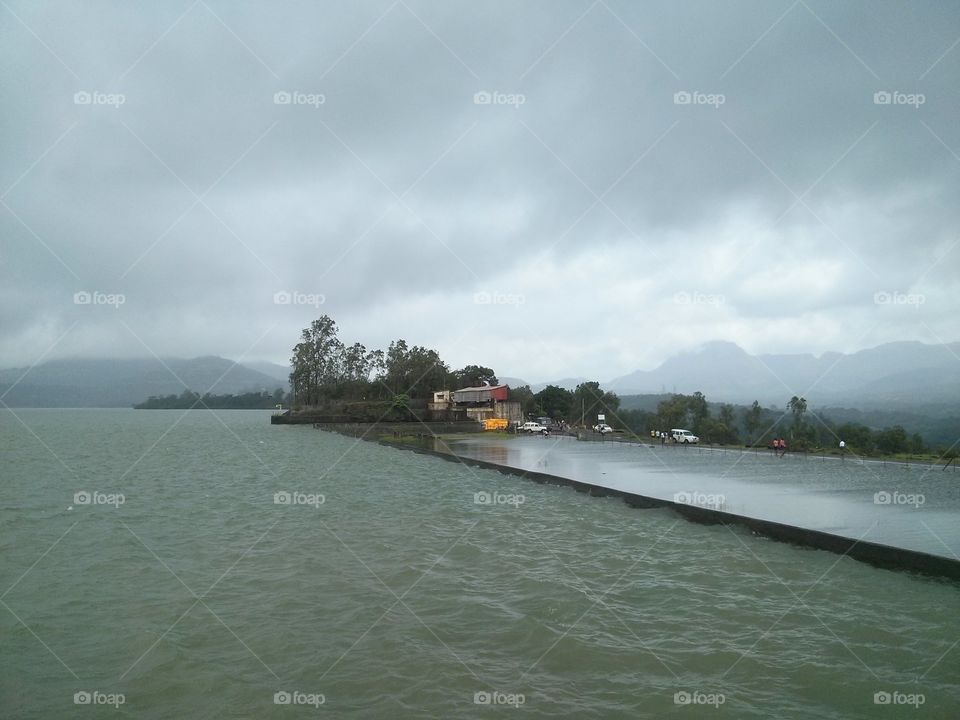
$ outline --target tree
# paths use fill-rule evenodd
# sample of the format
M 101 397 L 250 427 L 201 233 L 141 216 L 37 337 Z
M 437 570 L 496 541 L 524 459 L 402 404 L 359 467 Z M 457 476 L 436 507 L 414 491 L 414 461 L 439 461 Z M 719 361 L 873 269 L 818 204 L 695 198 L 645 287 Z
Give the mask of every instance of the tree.
M 559 386 L 549 385 L 533 396 L 534 411 L 548 417 L 556 419 L 569 417 L 573 403 L 573 393 Z
M 657 408 L 657 414 L 661 430 L 666 431 L 681 426 L 684 422 L 687 411 L 687 405 L 685 396 L 681 395 L 674 395 L 670 399 L 659 402 Z
M 750 408 L 744 411 L 743 416 L 744 426 L 748 436 L 748 443 L 753 444 L 756 439 L 754 434 L 761 428 L 763 410 L 758 401 L 754 400 Z
M 659 429 L 659 420 L 655 412 L 638 409 L 632 410 L 620 410 L 618 416 L 628 429 L 638 435 L 645 435 L 651 430 Z
M 536 401 L 535 396 L 528 385 L 524 385 L 516 388 L 509 388 L 508 395 L 508 400 L 520 403 L 521 413 L 526 417 L 528 413 L 533 413 L 536 406 Z
M 688 417 L 691 428 L 695 434 L 700 434 L 703 430 L 704 421 L 709 417 L 709 411 L 706 399 L 702 392 L 697 391 L 686 399 Z
M 591 425 L 597 422 L 597 414 L 606 414 L 606 423 L 610 424 L 614 421 L 621 400 L 615 393 L 603 391 L 598 382 L 592 381 L 579 384 L 572 394 L 572 406 L 568 412 L 568 419 L 572 422 L 579 423 L 582 417 L 584 424 Z
M 420 346 L 409 348 L 404 340 L 400 339 L 391 343 L 385 356 L 385 382 L 392 395 L 408 394 L 410 398 L 422 399 L 430 396 L 432 392 L 443 389 L 448 385 L 450 372 L 448 367 L 441 359 L 436 351 Z
M 454 389 L 458 389 L 466 387 L 475 387 L 485 385 L 495 385 L 499 384 L 498 378 L 492 369 L 487 367 L 475 365 L 468 365 L 463 368 L 455 371 L 451 374 L 455 385 Z
M 846 423 L 837 426 L 835 430 L 837 437 L 844 441 L 846 446 L 852 450 L 865 454 L 869 454 L 873 452 L 875 445 L 872 432 L 867 426 L 856 423 Z
M 922 437 L 919 433 L 914 433 L 910 438 L 912 446 L 911 451 L 918 454 L 926 452 L 926 447 Z
M 793 415 L 794 420 L 793 424 L 795 429 L 799 429 L 803 423 L 803 416 L 807 409 L 807 401 L 802 397 L 793 396 L 787 404 L 787 408 Z
M 360 343 L 355 343 L 345 349 L 343 355 L 343 380 L 355 383 L 369 380 L 372 359 L 365 346 Z
M 330 397 L 342 375 L 343 361 L 343 344 L 337 337 L 338 330 L 335 322 L 328 315 L 323 315 L 302 331 L 301 342 L 294 347 L 291 362 L 293 370 L 290 376 L 290 382 L 294 389 L 296 400 L 311 405 L 318 404 L 323 397 Z
M 719 409 L 717 422 L 719 426 L 716 431 L 721 438 L 716 441 L 726 444 L 735 444 L 739 442 L 739 434 L 735 417 L 735 411 L 733 405 L 729 404 L 722 404 Z
M 876 434 L 876 445 L 878 450 L 883 453 L 892 454 L 907 453 L 912 450 L 913 444 L 911 440 L 902 426 L 896 425 L 891 428 L 887 428 L 881 431 Z

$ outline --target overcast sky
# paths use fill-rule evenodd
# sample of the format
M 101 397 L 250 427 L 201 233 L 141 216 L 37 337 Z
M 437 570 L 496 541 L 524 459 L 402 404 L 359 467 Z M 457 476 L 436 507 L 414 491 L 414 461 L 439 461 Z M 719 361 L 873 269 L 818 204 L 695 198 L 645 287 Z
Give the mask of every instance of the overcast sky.
M 960 340 L 960 5 L 952 1 L 899 3 L 766 0 L 759 2 L 423 2 L 418 0 L 280 3 L 210 1 L 51 3 L 5 0 L 0 7 L 0 368 L 65 356 L 220 356 L 285 362 L 301 328 L 323 312 L 337 320 L 344 340 L 384 348 L 394 337 L 435 348 L 455 367 L 476 362 L 531 381 L 582 375 L 602 380 L 654 366 L 676 352 L 716 339 L 732 340 L 752 352 L 852 351 L 893 340 Z

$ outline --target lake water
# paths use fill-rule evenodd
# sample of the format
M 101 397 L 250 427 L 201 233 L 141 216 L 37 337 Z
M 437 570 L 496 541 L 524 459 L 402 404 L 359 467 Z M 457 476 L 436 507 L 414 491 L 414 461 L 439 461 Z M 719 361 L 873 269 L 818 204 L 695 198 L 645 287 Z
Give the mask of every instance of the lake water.
M 17 410 L 0 412 L 0 717 L 274 718 L 298 717 L 789 718 L 955 717 L 960 711 L 960 587 L 957 583 L 873 568 L 848 558 L 758 538 L 746 531 L 688 523 L 668 510 L 635 510 L 616 499 L 602 499 L 303 427 L 269 425 L 269 413 L 254 411 Z M 704 483 L 711 471 L 690 471 Z

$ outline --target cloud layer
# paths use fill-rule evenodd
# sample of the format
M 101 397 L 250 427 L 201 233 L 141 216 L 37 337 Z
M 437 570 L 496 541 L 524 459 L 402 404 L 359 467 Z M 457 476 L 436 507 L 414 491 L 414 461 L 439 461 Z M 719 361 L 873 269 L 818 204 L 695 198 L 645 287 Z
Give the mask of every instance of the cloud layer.
M 957 340 L 960 168 L 960 8 L 932 3 L 723 2 L 642 4 L 624 2 L 458 3 L 399 2 L 243 4 L 199 0 L 158 6 L 10 3 L 0 9 L 4 161 L 0 171 L 0 367 L 61 355 L 220 355 L 284 361 L 301 328 L 322 311 L 338 319 L 344 338 L 383 347 L 394 337 L 435 347 L 455 366 L 475 362 L 530 379 L 579 375 L 608 378 L 653 365 L 679 350 L 713 339 L 733 340 L 752 352 L 854 350 L 893 339 Z M 123 304 L 97 300 L 122 294 Z

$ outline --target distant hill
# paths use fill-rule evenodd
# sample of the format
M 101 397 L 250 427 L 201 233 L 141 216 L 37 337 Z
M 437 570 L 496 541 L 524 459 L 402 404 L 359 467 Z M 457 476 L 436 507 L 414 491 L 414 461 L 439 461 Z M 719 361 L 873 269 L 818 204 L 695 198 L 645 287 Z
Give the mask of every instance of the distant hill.
M 896 342 L 850 354 L 828 353 L 818 357 L 809 354 L 783 355 L 750 355 L 734 343 L 712 341 L 695 350 L 674 356 L 653 370 L 633 372 L 602 385 L 621 395 L 701 391 L 711 400 L 746 403 L 756 399 L 765 405 L 780 405 L 794 394 L 806 396 L 808 400 L 822 407 L 827 404 L 851 407 L 913 406 L 934 403 L 956 403 L 960 397 L 960 343 L 929 345 L 917 342 Z
M 529 384 L 528 382 L 519 378 L 510 377 L 502 376 L 497 376 L 500 383 L 509 385 L 512 388 L 518 388 Z
M 246 362 L 240 363 L 245 367 L 258 372 L 262 373 L 283 383 L 284 388 L 289 381 L 289 376 L 292 371 L 291 367 L 268 362 L 254 361 L 252 362 Z
M 712 401 L 748 404 L 757 399 L 765 407 L 781 408 L 792 395 L 805 396 L 811 407 L 824 407 L 911 411 L 927 417 L 953 417 L 960 400 L 960 343 L 932 345 L 915 342 L 895 342 L 850 354 L 831 352 L 817 357 L 811 354 L 771 354 L 751 355 L 734 343 L 717 341 L 671 357 L 654 370 L 641 370 L 601 383 L 602 387 L 622 396 L 645 396 L 633 401 L 639 409 L 652 409 L 661 398 L 673 392 L 687 394 L 700 390 Z M 545 382 L 534 382 L 504 377 L 503 381 L 513 386 L 528 384 L 535 393 L 550 384 L 573 390 L 585 378 L 570 378 Z
M 266 390 L 271 392 L 278 387 L 287 388 L 285 381 L 215 355 L 190 359 L 166 358 L 161 362 L 155 358 L 141 359 L 67 359 L 50 361 L 29 369 L 19 368 L 0 370 L 0 397 L 9 407 L 129 407 L 150 397 L 181 393 L 184 389 L 221 394 Z
M 542 390 L 549 385 L 561 387 L 572 391 L 576 389 L 577 385 L 588 381 L 587 378 L 567 378 L 542 382 L 532 383 L 519 378 L 500 376 L 498 378 L 501 383 L 507 384 L 512 388 L 516 388 L 528 385 L 532 392 L 536 393 Z

